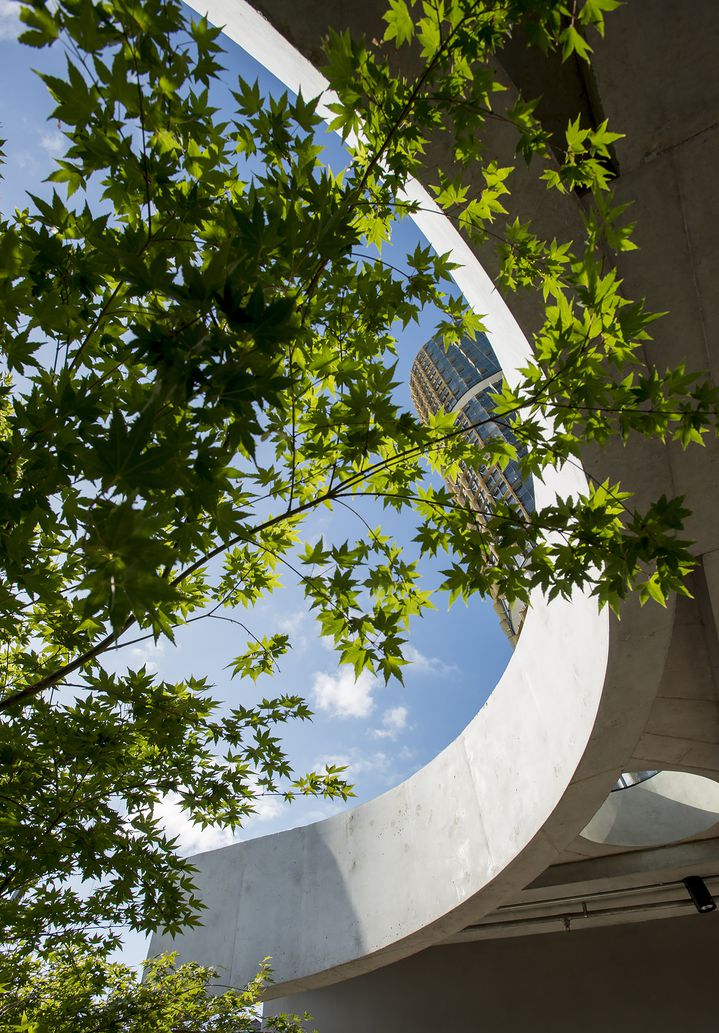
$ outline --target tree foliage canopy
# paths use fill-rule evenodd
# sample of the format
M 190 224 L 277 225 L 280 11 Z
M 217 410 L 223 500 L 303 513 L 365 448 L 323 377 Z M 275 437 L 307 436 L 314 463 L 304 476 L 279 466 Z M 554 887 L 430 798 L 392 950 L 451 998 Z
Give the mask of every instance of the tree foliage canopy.
M 66 47 L 67 72 L 43 75 L 68 144 L 50 179 L 58 187 L 0 223 L 0 298 L 5 376 L 0 423 L 0 599 L 1 730 L 0 919 L 5 938 L 26 950 L 91 939 L 107 946 L 117 925 L 175 930 L 197 921 L 190 867 L 165 834 L 154 809 L 172 793 L 198 824 L 240 825 L 259 793 L 347 795 L 340 771 L 295 777 L 275 732 L 278 723 L 310 716 L 300 697 L 269 698 L 256 707 L 222 708 L 202 678 L 172 684 L 145 670 L 109 673 L 102 658 L 140 636 L 174 639 L 188 622 L 253 605 L 277 587 L 280 568 L 293 571 L 324 634 L 353 668 L 401 678 L 403 642 L 410 620 L 431 603 L 415 559 L 377 528 L 360 524 L 356 540 L 309 542 L 302 530 L 311 513 L 372 497 L 414 520 L 419 554 L 448 556 L 442 588 L 453 598 L 496 590 L 511 599 L 585 589 L 616 609 L 632 590 L 662 603 L 691 567 L 681 500 L 659 499 L 639 512 L 621 487 L 606 483 L 523 516 L 501 502 L 478 523 L 429 475 L 518 458 L 514 445 L 469 442 L 445 412 L 424 425 L 395 401 L 394 336 L 427 305 L 436 306 L 447 347 L 481 328 L 481 318 L 445 287 L 452 260 L 420 245 L 398 270 L 381 260 L 378 248 L 417 206 L 402 193 L 438 135 L 447 139 L 452 166 L 437 171 L 436 201 L 474 242 L 496 239 L 504 290 L 532 289 L 545 297 L 545 321 L 534 340 L 535 362 L 498 394 L 496 416 L 511 423 L 525 477 L 579 457 L 585 444 L 633 434 L 697 443 L 716 426 L 717 391 L 682 367 L 660 373 L 642 359 L 654 315 L 626 296 L 609 256 L 633 247 L 623 210 L 612 202 L 607 158 L 615 133 L 573 120 L 563 141 L 550 140 L 527 98 L 506 103 L 495 69 L 495 52 L 520 27 L 532 44 L 589 60 L 592 39 L 615 0 L 457 0 L 421 5 L 391 0 L 382 46 L 333 35 L 327 44 L 327 74 L 337 95 L 334 124 L 348 143 L 348 167 L 334 172 L 317 146 L 317 101 L 263 96 L 255 84 L 237 83 L 231 117 L 214 107 L 220 64 L 219 32 L 202 19 L 189 22 L 175 0 L 61 0 L 23 8 L 25 44 Z M 544 241 L 511 213 L 511 171 L 483 149 L 483 127 L 492 118 L 502 118 L 516 133 L 517 152 L 555 192 L 589 192 L 583 241 Z M 290 645 L 285 634 L 250 641 L 231 666 L 242 679 L 268 673 Z M 392 49 L 409 47 L 420 69 L 411 76 L 394 70 Z M 477 193 L 467 184 L 480 168 L 484 185 Z
M 265 967 L 254 981 L 242 990 L 227 988 L 219 991 L 215 971 L 191 963 L 176 966 L 172 955 L 154 959 L 146 964 L 142 980 L 131 967 L 84 954 L 81 958 L 56 957 L 44 962 L 34 959 L 24 962 L 22 977 L 11 991 L 0 989 L 0 1032 L 5 1033 L 179 1033 L 257 1033 L 260 1027 L 255 1010 L 270 970 Z M 261 1025 L 268 1033 L 307 1033 L 308 1026 L 297 1016 L 267 1017 Z

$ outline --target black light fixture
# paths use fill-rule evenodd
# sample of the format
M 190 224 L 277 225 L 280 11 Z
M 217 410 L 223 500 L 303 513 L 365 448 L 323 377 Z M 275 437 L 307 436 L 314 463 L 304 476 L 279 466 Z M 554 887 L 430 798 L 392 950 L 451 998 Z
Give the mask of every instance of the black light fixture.
M 717 906 L 712 895 L 703 879 L 698 876 L 689 876 L 684 879 L 683 883 L 697 911 L 701 914 L 708 913 L 716 910 Z

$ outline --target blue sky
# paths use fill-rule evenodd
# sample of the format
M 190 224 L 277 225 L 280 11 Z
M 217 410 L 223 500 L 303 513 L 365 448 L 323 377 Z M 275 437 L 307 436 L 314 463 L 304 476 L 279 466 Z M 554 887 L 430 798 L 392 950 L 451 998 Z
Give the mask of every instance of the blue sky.
M 144 643 L 128 647 L 109 660 L 113 666 L 150 664 L 164 677 L 175 680 L 190 674 L 210 676 L 217 695 L 228 701 L 247 703 L 260 696 L 293 691 L 304 695 L 315 713 L 314 722 L 288 726 L 284 738 L 289 755 L 298 773 L 328 762 L 346 764 L 357 795 L 352 805 L 367 800 L 404 780 L 448 744 L 482 706 L 505 667 L 511 652 L 489 603 L 477 600 L 468 607 L 458 604 L 449 613 L 444 599 L 412 627 L 404 687 L 395 682 L 385 686 L 364 673 L 356 684 L 350 668 L 339 668 L 335 657 L 318 636 L 300 590 L 289 580 L 284 588 L 254 610 L 239 615 L 257 636 L 280 630 L 288 632 L 294 645 L 279 674 L 256 685 L 230 680 L 226 664 L 244 648 L 245 636 L 227 623 L 202 622 L 187 627 L 177 637 L 177 645 Z M 16 3 L 0 0 L 0 138 L 5 138 L 7 161 L 0 184 L 0 209 L 4 214 L 25 203 L 25 190 L 43 194 L 49 187 L 42 182 L 64 143 L 55 123 L 47 119 L 51 104 L 43 85 L 31 70 L 35 66 L 61 74 L 65 64 L 62 49 L 33 51 L 16 43 Z M 307 800 L 285 806 L 268 798 L 237 839 L 267 834 L 320 818 L 341 809 L 336 803 Z M 234 838 L 222 830 L 196 830 L 168 800 L 164 812 L 169 831 L 180 836 L 184 849 L 190 853 L 225 845 Z M 412 326 L 400 336 L 399 347 L 402 400 L 409 406 L 408 371 L 416 351 L 434 331 L 431 312 L 418 327 Z M 233 44 L 228 43 L 226 78 L 259 79 L 263 90 L 280 89 L 275 79 Z M 341 540 L 362 530 L 348 513 L 322 511 L 307 532 Z M 401 253 L 422 238 L 414 226 L 405 225 L 392 243 L 397 254 L 387 253 L 388 261 L 401 261 Z M 401 538 L 412 535 L 407 525 L 365 509 L 362 513 Z M 124 957 L 132 963 L 144 955 L 144 938 L 129 936 Z M 326 141 L 334 158 L 340 153 L 336 137 Z

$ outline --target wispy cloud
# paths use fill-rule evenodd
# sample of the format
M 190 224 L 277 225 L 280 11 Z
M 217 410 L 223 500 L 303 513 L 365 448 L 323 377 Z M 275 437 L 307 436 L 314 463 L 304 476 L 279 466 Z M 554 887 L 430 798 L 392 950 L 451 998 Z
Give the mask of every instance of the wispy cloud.
M 255 810 L 252 816 L 247 819 L 243 825 L 243 829 L 245 830 L 255 824 L 272 821 L 278 817 L 285 807 L 284 801 L 276 796 L 257 796 L 255 803 Z
M 283 615 L 277 621 L 278 630 L 288 635 L 293 648 L 300 653 L 306 650 L 310 642 L 309 629 L 310 618 L 307 609 L 300 609 Z
M 321 772 L 327 764 L 344 768 L 343 778 L 350 784 L 354 786 L 358 802 L 368 799 L 378 793 L 397 785 L 418 769 L 416 750 L 407 745 L 392 744 L 389 748 L 380 748 L 363 750 L 356 745 L 343 752 L 322 754 L 312 765 L 312 770 Z
M 332 754 L 322 755 L 313 766 L 313 770 L 321 771 L 328 765 L 347 768 L 343 777 L 351 782 L 361 776 L 386 776 L 391 768 L 392 759 L 387 753 L 380 751 L 370 754 L 365 754 L 356 748 L 345 754 Z
M 0 0 L 0 40 L 7 40 L 16 39 L 22 27 L 19 19 L 20 3 L 13 0 Z
M 163 640 L 156 642 L 149 640 L 147 642 L 137 645 L 130 650 L 128 656 L 128 665 L 133 669 L 138 669 L 144 666 L 149 674 L 153 674 L 157 673 L 160 665 L 165 654 L 165 644 Z
M 382 727 L 373 730 L 372 734 L 375 738 L 382 739 L 389 739 L 394 740 L 407 726 L 408 709 L 405 706 L 399 705 L 398 706 L 387 709 L 382 716 Z
M 315 674 L 311 692 L 315 705 L 320 710 L 325 711 L 334 717 L 349 718 L 367 718 L 373 710 L 375 703 L 372 695 L 378 684 L 378 680 L 372 675 L 364 670 L 356 679 L 352 668 L 344 666 L 334 676 L 320 672 Z
M 62 133 L 57 130 L 47 130 L 40 135 L 40 145 L 45 152 L 51 157 L 56 157 L 63 153 L 68 142 Z
M 236 837 L 230 830 L 212 826 L 204 828 L 192 822 L 187 812 L 183 810 L 176 794 L 171 794 L 155 807 L 155 815 L 162 823 L 169 838 L 178 838 L 177 847 L 182 854 L 192 854 L 227 846 L 236 841 Z
M 418 673 L 430 673 L 442 676 L 459 673 L 459 667 L 452 663 L 448 663 L 437 657 L 430 657 L 423 654 L 409 642 L 404 649 L 405 658 L 409 661 L 412 670 Z
M 231 845 L 246 838 L 255 825 L 273 821 L 279 817 L 284 807 L 283 800 L 272 796 L 258 796 L 255 802 L 255 812 L 244 821 L 242 829 L 232 830 L 218 826 L 202 827 L 193 823 L 187 812 L 182 808 L 178 794 L 169 794 L 155 809 L 155 814 L 161 821 L 169 838 L 177 838 L 177 848 L 181 854 L 188 855 L 212 850 Z
M 297 632 L 307 619 L 307 614 L 306 610 L 297 610 L 281 617 L 278 624 L 280 630 L 288 634 L 292 634 Z

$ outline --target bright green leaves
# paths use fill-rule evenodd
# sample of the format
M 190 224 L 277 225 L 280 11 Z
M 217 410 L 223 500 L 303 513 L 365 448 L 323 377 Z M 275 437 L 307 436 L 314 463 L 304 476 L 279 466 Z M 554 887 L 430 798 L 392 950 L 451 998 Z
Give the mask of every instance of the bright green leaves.
M 623 507 L 628 495 L 604 483 L 592 493 L 592 511 L 600 515 L 602 523 L 593 529 L 593 533 L 611 537 L 612 521 L 621 526 L 622 548 L 605 557 L 602 575 L 594 589 L 594 593 L 602 604 L 608 604 L 617 611 L 621 601 L 632 588 L 638 591 L 641 604 L 651 600 L 663 606 L 671 593 L 690 595 L 685 580 L 695 564 L 689 550 L 691 543 L 676 539 L 689 512 L 684 508 L 682 498 L 668 499 L 663 496 L 650 506 L 645 514 L 631 513 Z
M 197 50 L 197 57 L 193 70 L 196 80 L 205 86 L 209 86 L 225 68 L 216 58 L 221 54 L 222 49 L 219 40 L 222 34 L 222 28 L 218 26 L 211 26 L 205 15 L 198 19 L 190 19 L 189 31 Z M 163 84 L 163 77 L 159 77 L 161 89 Z
M 542 176 L 549 187 L 563 192 L 576 189 L 584 189 L 596 192 L 607 190 L 613 173 L 607 162 L 611 158 L 610 147 L 617 140 L 622 138 L 624 134 L 609 132 L 606 120 L 594 129 L 580 127 L 580 115 L 575 120 L 568 125 L 565 136 L 566 143 L 565 160 L 559 167 L 547 169 Z
M 440 296 L 432 275 L 421 276 L 406 296 L 400 282 L 349 258 L 360 239 L 340 179 L 323 166 L 315 143 L 316 103 L 279 97 L 268 102 L 240 83 L 236 126 L 220 122 L 204 87 L 217 76 L 217 32 L 203 20 L 187 27 L 176 3 L 120 4 L 67 0 L 52 11 L 42 43 L 62 34 L 85 56 L 62 77 L 47 78 L 68 143 L 52 179 L 67 186 L 68 200 L 32 198 L 33 208 L 2 229 L 3 352 L 10 369 L 23 373 L 2 415 L 2 527 L 0 623 L 4 653 L 4 738 L 28 762 L 4 773 L 3 791 L 32 822 L 1 844 L 13 853 L 7 893 L 22 892 L 23 925 L 12 897 L 0 902 L 2 926 L 26 945 L 76 929 L 80 940 L 98 923 L 177 929 L 196 920 L 191 878 L 153 814 L 172 796 L 196 823 L 235 827 L 252 813 L 257 793 L 348 795 L 338 772 L 294 776 L 272 728 L 310 715 L 300 699 L 283 698 L 220 718 L 202 683 L 167 684 L 145 670 L 108 679 L 97 660 L 132 627 L 135 638 L 175 638 L 188 620 L 215 619 L 220 607 L 252 606 L 279 586 L 279 566 L 291 563 L 297 513 L 309 512 L 326 490 L 332 453 L 350 473 L 360 446 L 341 423 L 338 435 L 318 428 L 337 389 L 366 414 L 370 396 L 350 390 L 360 353 L 372 388 L 388 396 L 393 379 L 384 362 L 392 321 L 412 318 L 420 298 Z M 230 666 L 249 680 L 272 668 L 286 648 L 286 637 L 269 635 Z M 395 629 L 380 630 L 376 649 L 396 655 Z M 337 290 L 361 295 L 335 319 Z M 352 326 L 358 343 L 351 358 L 338 342 Z M 388 400 L 376 415 L 394 427 L 399 417 Z M 70 707 L 40 697 L 55 685 Z M 268 518 L 263 501 L 269 490 L 280 515 Z M 376 312 L 368 323 L 357 316 L 372 297 Z M 224 569 L 205 572 L 213 557 L 225 553 Z M 246 168 L 247 138 L 252 138 L 256 164 Z M 365 445 L 373 450 L 380 441 L 373 431 Z M 339 579 L 331 587 L 347 595 Z
M 35 47 L 43 47 L 51 44 L 57 39 L 59 32 L 59 27 L 52 15 L 43 5 L 21 6 L 20 13 L 20 20 L 29 27 L 19 35 L 19 41 L 24 44 Z
M 509 188 L 505 185 L 505 181 L 512 171 L 513 167 L 500 167 L 494 162 L 490 162 L 483 168 L 482 173 L 487 186 L 475 197 L 459 209 L 456 216 L 459 225 L 469 238 L 482 242 L 486 239 L 486 224 L 492 223 L 497 216 L 506 215 L 507 211 L 499 198 L 509 194 Z M 438 203 L 443 203 L 438 196 Z M 458 191 L 455 196 L 460 197 Z
M 537 118 L 534 113 L 538 100 L 525 100 L 520 93 L 506 115 L 517 131 L 518 137 L 516 152 L 522 156 L 528 165 L 535 154 L 540 155 L 546 155 L 549 141 L 549 135 Z
M 434 55 L 442 44 L 441 27 L 441 20 L 442 4 L 436 5 L 423 3 L 423 8 L 426 16 L 418 20 L 416 34 L 421 50 L 422 57 L 426 59 Z
M 303 579 L 323 634 L 333 640 L 339 652 L 340 663 L 352 665 L 356 678 L 365 670 L 382 674 L 386 682 L 392 676 L 401 681 L 404 662 L 400 652 L 411 618 L 432 607 L 430 593 L 419 586 L 419 573 L 416 563 L 405 561 L 400 547 L 378 529 L 367 526 L 367 539 L 326 548 L 322 540 L 306 549 L 301 561 L 311 568 L 311 573 Z M 374 494 L 371 479 L 363 494 Z
M 341 103 L 334 103 L 329 106 L 335 117 L 329 123 L 330 128 L 338 131 L 344 140 L 350 139 L 360 133 L 364 126 L 363 93 L 362 87 L 364 74 L 371 63 L 368 50 L 363 43 L 353 40 L 347 31 L 339 33 L 330 27 L 326 50 L 327 64 L 325 72 L 341 98 Z
M 225 574 L 219 584 L 219 588 L 226 605 L 235 605 L 251 606 L 279 586 L 280 582 L 276 572 L 277 559 L 272 554 L 249 546 L 235 546 L 227 552 L 225 558 Z
M 269 674 L 278 668 L 278 658 L 285 655 L 289 647 L 289 637 L 285 634 L 276 634 L 272 636 L 264 636 L 259 640 L 249 642 L 246 651 L 233 659 L 230 665 L 232 672 L 232 676 L 248 677 L 255 682 L 261 674 Z
M 389 0 L 389 8 L 382 18 L 388 23 L 383 38 L 388 41 L 395 40 L 398 48 L 413 39 L 415 32 L 415 25 L 408 4 L 405 0 Z M 422 38 L 426 44 L 428 31 L 426 27 Z
M 604 35 L 605 14 L 617 9 L 620 5 L 619 0 L 581 0 L 573 5 L 565 4 L 551 5 L 557 8 L 550 16 L 555 15 L 551 33 L 552 42 L 559 44 L 564 62 L 575 54 L 579 59 L 589 62 L 592 48 L 582 32 L 589 28 L 595 29 L 600 36 Z
M 603 240 L 613 252 L 636 250 L 637 245 L 631 240 L 634 227 L 634 223 L 627 223 L 622 221 L 623 213 L 632 207 L 628 204 L 613 205 L 611 192 L 599 192 L 594 195 L 594 203 L 586 216 L 587 240 L 588 246 L 598 246 Z
M 582 26 L 590 27 L 594 27 L 601 36 L 604 36 L 605 22 L 605 14 L 613 11 L 622 5 L 620 0 L 586 0 L 580 5 L 578 15 L 578 20 Z
M 98 1029 L 123 1029 L 137 1033 L 175 1033 L 180 1023 L 196 1033 L 249 1033 L 256 1028 L 256 1010 L 260 1003 L 263 991 L 271 979 L 271 968 L 264 962 L 257 977 L 244 988 L 218 991 L 216 971 L 193 963 L 177 964 L 176 955 L 161 955 L 146 962 L 142 969 L 104 960 L 91 951 L 59 952 L 44 963 L 35 958 L 20 962 L 10 954 L 2 958 L 0 993 L 0 1012 L 5 1030 L 28 1033 L 94 1033 Z M 263 1028 L 278 1033 L 301 1033 L 305 1026 L 299 1017 L 285 1015 L 263 1019 Z
M 573 54 L 587 62 L 593 49 L 572 23 L 560 33 L 559 39 L 562 49 L 562 57 L 565 61 Z
M 283 794 L 284 799 L 288 802 L 302 795 L 336 797 L 340 796 L 346 800 L 354 796 L 354 792 L 349 789 L 344 779 L 344 774 L 347 766 L 328 764 L 320 771 L 313 771 L 295 780 L 292 789 Z
M 0 227 L 0 296 L 7 296 L 12 294 L 14 281 L 22 269 L 23 256 L 20 236 L 15 229 L 3 223 Z
M 440 171 L 440 184 L 431 188 L 435 193 L 435 197 L 438 204 L 445 209 L 458 205 L 463 204 L 466 200 L 469 187 L 462 183 L 461 177 L 456 177 L 452 180 Z
M 68 57 L 67 64 L 67 76 L 64 78 L 48 75 L 42 77 L 57 105 L 52 114 L 58 121 L 70 126 L 76 127 L 77 131 L 83 131 L 97 111 L 100 95 L 97 87 L 88 83 L 76 65 Z

